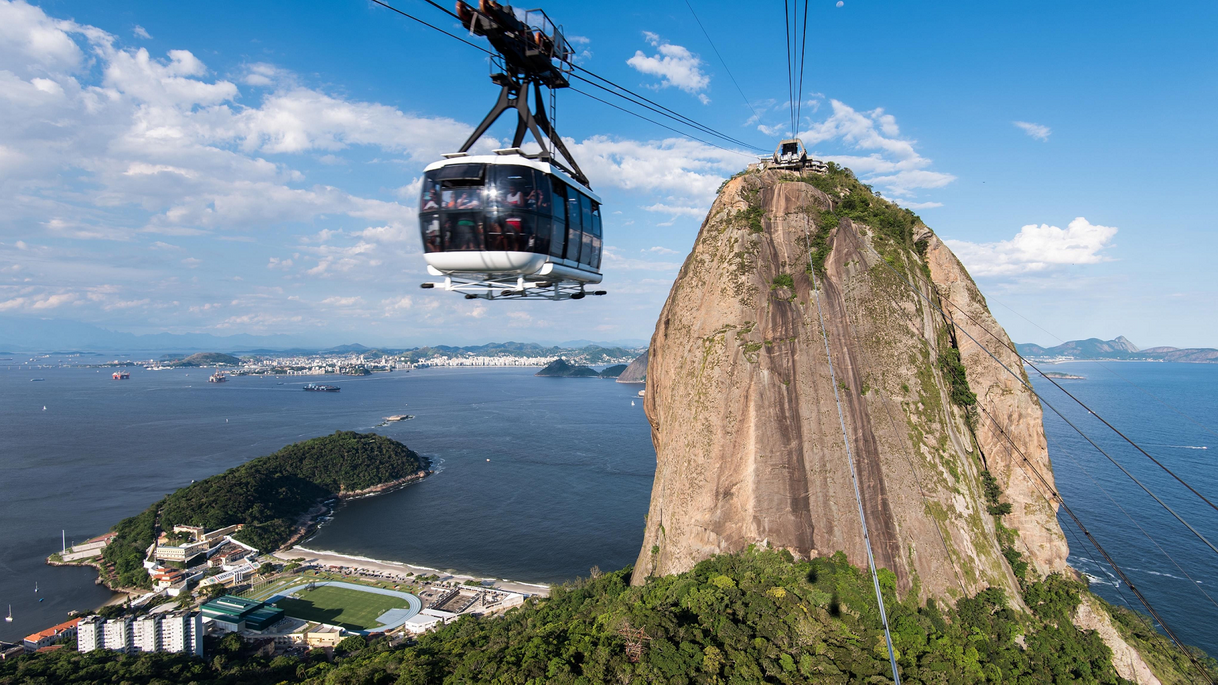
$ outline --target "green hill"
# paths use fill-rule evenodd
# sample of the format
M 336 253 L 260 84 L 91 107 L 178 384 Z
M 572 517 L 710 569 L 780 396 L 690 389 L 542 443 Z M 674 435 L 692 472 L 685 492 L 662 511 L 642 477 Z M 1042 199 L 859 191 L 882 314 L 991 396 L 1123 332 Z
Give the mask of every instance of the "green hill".
M 179 524 L 202 526 L 210 530 L 241 522 L 246 526 L 233 537 L 268 552 L 282 546 L 291 536 L 298 519 L 319 501 L 399 480 L 428 467 L 427 460 L 398 442 L 379 435 L 341 432 L 297 443 L 176 491 L 140 514 L 123 520 L 112 529 L 119 534 L 105 549 L 104 560 L 113 566 L 113 575 L 106 580 L 123 587 L 148 586 L 149 580 L 141 565 L 144 553 L 154 540 L 159 513 L 159 530 L 168 530 Z
M 215 352 L 203 352 L 193 354 L 187 357 L 171 360 L 165 365 L 179 367 L 194 367 L 224 365 L 233 366 L 239 366 L 241 362 L 239 358 L 232 355 Z
M 536 376 L 549 377 L 577 378 L 592 377 L 597 377 L 599 374 L 594 370 L 586 366 L 578 366 L 570 364 L 566 360 L 559 358 L 549 364 L 535 374 Z
M 0 661 L 0 683 L 49 682 L 95 683 L 130 682 L 260 683 L 265 682 L 430 684 L 435 683 L 673 683 L 687 685 L 734 683 L 891 683 L 888 656 L 869 574 L 846 563 L 843 554 L 796 563 L 786 551 L 754 550 L 707 559 L 689 572 L 650 580 L 644 587 L 629 587 L 631 568 L 555 588 L 550 599 L 531 600 L 501 616 L 465 617 L 398 647 L 383 639 L 347 638 L 329 661 L 320 655 L 264 657 L 234 634 L 209 645 L 207 661 L 171 654 L 122 655 L 101 650 L 83 656 L 70 649 Z M 1056 575 L 1024 587 L 1024 599 L 1031 612 L 1012 611 L 1000 589 L 990 589 L 950 606 L 918 605 L 914 592 L 902 600 L 895 596 L 893 574 L 880 572 L 902 681 L 910 684 L 1021 683 L 1118 683 L 1110 652 L 1095 632 L 1079 632 L 1069 620 L 1085 587 Z M 1157 656 L 1151 666 L 1163 683 L 1206 682 L 1168 641 L 1131 612 L 1111 608 L 1120 633 L 1144 652 Z M 628 635 L 645 635 L 635 658 L 630 655 Z M 1216 676 L 1218 663 L 1201 657 Z

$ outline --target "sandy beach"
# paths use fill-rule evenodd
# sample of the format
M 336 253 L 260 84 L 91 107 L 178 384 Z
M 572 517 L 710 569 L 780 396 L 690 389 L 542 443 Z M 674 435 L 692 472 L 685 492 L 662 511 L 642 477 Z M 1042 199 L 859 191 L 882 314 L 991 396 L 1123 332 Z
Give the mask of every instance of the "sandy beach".
M 287 561 L 298 560 L 314 562 L 329 566 L 343 566 L 376 572 L 393 574 L 438 575 L 441 580 L 452 580 L 463 583 L 468 580 L 478 580 L 499 589 L 535 596 L 548 596 L 550 591 L 549 585 L 480 577 L 399 562 L 380 560 L 316 550 L 296 546 L 274 553 L 277 558 Z

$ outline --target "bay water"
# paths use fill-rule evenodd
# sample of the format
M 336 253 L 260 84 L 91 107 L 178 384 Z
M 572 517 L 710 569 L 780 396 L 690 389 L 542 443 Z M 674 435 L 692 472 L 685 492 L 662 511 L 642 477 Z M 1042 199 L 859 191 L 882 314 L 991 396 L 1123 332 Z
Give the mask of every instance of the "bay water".
M 296 441 L 343 430 L 372 431 L 394 438 L 434 460 L 435 476 L 392 493 L 345 503 L 305 547 L 526 582 L 558 582 L 633 563 L 639 551 L 656 457 L 636 386 L 595 379 L 537 378 L 531 368 L 430 369 L 324 380 L 343 387 L 340 393 L 305 393 L 300 388 L 315 377 L 234 377 L 224 384 L 207 384 L 208 369 L 132 370 L 130 381 L 111 381 L 109 370 L 57 367 L 55 358 L 37 360 L 43 369 L 16 355 L 0 362 L 0 613 L 12 603 L 14 622 L 0 625 L 0 640 L 12 640 L 65 619 L 68 609 L 90 609 L 109 599 L 90 568 L 48 568 L 44 556 L 60 549 L 62 529 L 69 544 L 99 534 L 175 489 Z M 1218 611 L 1161 551 L 1160 547 L 1218 601 L 1218 557 L 1046 407 L 1046 426 L 1059 490 L 1092 533 L 1183 639 L 1218 655 Z M 1060 382 L 1203 493 L 1218 494 L 1212 459 L 1218 450 L 1218 365 L 1077 363 L 1045 368 L 1087 377 Z M 1218 541 L 1218 515 L 1043 381 L 1033 380 L 1036 389 L 1207 538 Z M 1137 601 L 1075 532 L 1070 534 L 1070 563 L 1093 578 L 1092 588 L 1116 604 Z M 381 426 L 383 416 L 411 413 L 415 419 Z M 1115 499 L 1154 540 L 1149 539 L 1112 504 Z

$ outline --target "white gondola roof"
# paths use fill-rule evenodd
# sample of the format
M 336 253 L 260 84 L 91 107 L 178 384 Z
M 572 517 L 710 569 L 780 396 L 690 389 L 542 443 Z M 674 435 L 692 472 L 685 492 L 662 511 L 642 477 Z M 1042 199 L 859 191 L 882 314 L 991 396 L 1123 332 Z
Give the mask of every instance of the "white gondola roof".
M 577 188 L 599 204 L 603 204 L 601 197 L 585 186 L 574 180 L 564 171 L 558 167 L 549 163 L 517 154 L 506 154 L 472 155 L 453 156 L 447 159 L 432 163 L 425 167 L 424 171 L 431 171 L 452 165 L 463 164 L 483 164 L 527 166 L 558 178 L 570 186 Z

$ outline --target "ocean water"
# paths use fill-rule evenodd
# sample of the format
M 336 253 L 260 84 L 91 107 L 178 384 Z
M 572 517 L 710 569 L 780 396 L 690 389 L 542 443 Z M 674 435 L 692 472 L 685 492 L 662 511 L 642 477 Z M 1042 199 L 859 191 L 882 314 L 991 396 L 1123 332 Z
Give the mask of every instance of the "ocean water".
M 300 386 L 316 378 L 234 378 L 224 385 L 206 384 L 207 370 L 149 371 L 135 368 L 129 381 L 111 381 L 107 370 L 21 367 L 20 358 L 0 364 L 0 612 L 12 602 L 15 623 L 0 625 L 0 639 L 11 640 L 61 620 L 69 609 L 92 608 L 110 595 L 92 582 L 92 569 L 46 567 L 41 561 L 60 546 L 60 531 L 65 528 L 69 544 L 96 535 L 172 490 L 298 440 L 342 430 L 377 431 L 434 459 L 437 475 L 393 493 L 346 503 L 307 547 L 522 581 L 557 582 L 633 563 L 640 545 L 654 470 L 654 452 L 636 386 L 591 379 L 536 378 L 533 369 L 434 369 L 326 381 L 342 386 L 339 394 L 301 393 Z M 1046 422 L 1059 490 L 1093 534 L 1183 639 L 1218 655 L 1214 629 L 1218 610 L 1113 504 L 1109 494 L 1217 601 L 1218 557 L 1046 408 Z M 1059 381 L 1214 501 L 1218 484 L 1212 460 L 1217 454 L 1218 365 L 1074 363 L 1045 368 L 1085 376 L 1085 380 Z M 1039 391 L 1206 537 L 1218 545 L 1218 513 L 1206 506 L 1042 381 L 1033 381 Z M 1136 599 L 1092 560 L 1100 557 L 1071 533 L 1071 564 L 1095 578 L 1092 588 L 1117 604 Z M 415 414 L 414 420 L 377 427 L 384 415 Z M 1144 391 L 1189 414 L 1201 427 L 1183 418 Z
M 1101 448 L 1211 543 L 1218 547 L 1218 513 L 1045 379 L 1029 369 L 1029 375 L 1044 402 L 1060 411 L 1065 420 L 1045 405 L 1045 424 L 1058 490 L 1080 520 L 1180 639 L 1218 657 L 1218 555 L 1100 452 Z M 1040 366 L 1041 370 L 1084 376 L 1083 380 L 1055 380 L 1212 502 L 1218 502 L 1218 365 L 1141 362 L 1075 362 Z M 1116 577 L 1099 552 L 1089 544 L 1072 520 L 1062 512 L 1058 517 L 1071 545 L 1070 564 L 1092 578 L 1091 588 L 1108 601 L 1144 610 L 1125 582 Z M 1068 425 L 1065 418 L 1079 428 L 1098 448 Z

